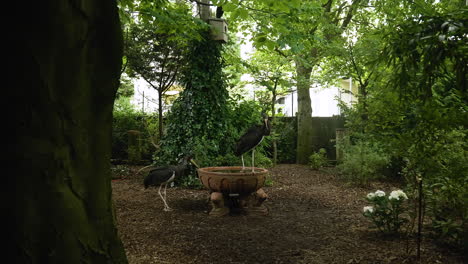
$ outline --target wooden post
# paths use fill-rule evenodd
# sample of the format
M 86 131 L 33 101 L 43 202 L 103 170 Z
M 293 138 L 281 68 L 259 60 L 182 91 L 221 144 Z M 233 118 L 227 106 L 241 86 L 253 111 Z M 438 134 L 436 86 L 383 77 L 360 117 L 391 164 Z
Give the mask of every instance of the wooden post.
M 346 132 L 345 129 L 341 128 L 337 128 L 336 131 L 336 158 L 337 162 L 338 162 L 342 161 L 343 157 L 343 151 L 340 146 L 343 142 L 345 135 Z

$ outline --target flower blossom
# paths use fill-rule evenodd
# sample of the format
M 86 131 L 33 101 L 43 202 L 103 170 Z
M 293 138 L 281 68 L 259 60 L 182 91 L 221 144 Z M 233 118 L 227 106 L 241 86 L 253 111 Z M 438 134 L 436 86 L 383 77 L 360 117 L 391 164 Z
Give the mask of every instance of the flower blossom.
M 408 199 L 407 195 L 401 190 L 395 190 L 391 192 L 388 199 L 391 200 L 400 200 L 401 197 L 404 200 Z
M 366 212 L 373 213 L 374 212 L 374 208 L 371 206 L 366 206 L 363 208 L 363 212 L 366 213 Z
M 376 196 L 381 197 L 385 196 L 385 192 L 380 190 L 377 190 L 375 193 Z
M 373 192 L 367 194 L 367 198 L 371 200 L 372 199 L 375 197 L 375 193 L 371 193 Z

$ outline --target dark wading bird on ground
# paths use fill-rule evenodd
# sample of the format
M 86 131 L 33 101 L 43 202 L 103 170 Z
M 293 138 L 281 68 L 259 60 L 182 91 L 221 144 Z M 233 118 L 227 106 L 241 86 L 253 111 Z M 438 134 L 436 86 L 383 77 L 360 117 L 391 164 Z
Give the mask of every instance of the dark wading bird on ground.
M 158 192 L 160 196 L 164 203 L 164 211 L 169 211 L 173 210 L 168 206 L 166 199 L 166 193 L 167 185 L 174 181 L 177 178 L 183 176 L 188 168 L 189 161 L 197 167 L 199 166 L 193 161 L 191 156 L 186 156 L 180 160 L 178 165 L 175 166 L 173 165 L 158 167 L 150 171 L 144 180 L 144 185 L 145 189 L 151 186 L 159 186 Z M 164 198 L 161 193 L 161 189 L 164 184 Z
M 269 122 L 268 117 L 265 113 L 262 113 L 263 121 L 263 125 L 256 125 L 250 128 L 237 142 L 236 149 L 234 153 L 237 156 L 241 156 L 243 169 L 245 169 L 243 154 L 244 154 L 252 149 L 252 172 L 254 172 L 254 157 L 255 147 L 263 140 L 264 136 L 268 136 L 270 133 L 270 126 Z

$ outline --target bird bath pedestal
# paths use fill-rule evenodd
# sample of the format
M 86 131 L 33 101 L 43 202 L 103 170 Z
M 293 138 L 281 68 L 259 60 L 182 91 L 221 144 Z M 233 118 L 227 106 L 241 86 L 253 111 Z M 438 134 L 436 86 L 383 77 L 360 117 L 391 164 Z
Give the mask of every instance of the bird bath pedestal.
M 268 171 L 262 168 L 254 168 L 254 172 L 252 172 L 252 167 L 222 167 L 207 167 L 198 169 L 198 174 L 200 179 L 204 186 L 208 188 L 211 192 L 210 197 L 212 208 L 209 214 L 213 216 L 223 216 L 228 214 L 232 210 L 238 210 L 249 215 L 268 215 L 268 209 L 262 204 L 268 197 L 262 188 L 264 185 Z

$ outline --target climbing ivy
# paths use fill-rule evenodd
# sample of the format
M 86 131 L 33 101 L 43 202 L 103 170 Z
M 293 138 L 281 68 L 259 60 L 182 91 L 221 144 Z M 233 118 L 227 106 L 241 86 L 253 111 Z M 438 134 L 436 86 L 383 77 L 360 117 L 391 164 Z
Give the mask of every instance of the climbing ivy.
M 225 76 L 223 72 L 224 62 L 221 55 L 223 48 L 221 43 L 212 40 L 209 31 L 203 31 L 202 39 L 191 43 L 191 50 L 188 56 L 187 66 L 183 69 L 179 77 L 179 82 L 185 89 L 174 103 L 167 117 L 167 130 L 161 142 L 161 149 L 155 156 L 155 161 L 162 164 L 173 163 L 182 156 L 189 153 L 196 155 L 195 150 L 203 150 L 208 157 L 225 153 L 229 149 L 232 142 L 228 142 L 229 136 L 227 117 L 229 115 L 228 94 Z

